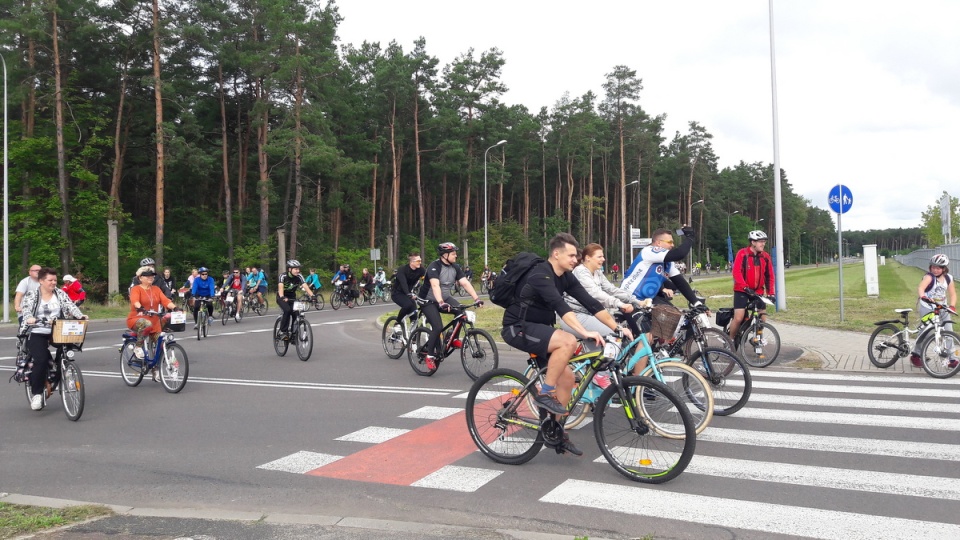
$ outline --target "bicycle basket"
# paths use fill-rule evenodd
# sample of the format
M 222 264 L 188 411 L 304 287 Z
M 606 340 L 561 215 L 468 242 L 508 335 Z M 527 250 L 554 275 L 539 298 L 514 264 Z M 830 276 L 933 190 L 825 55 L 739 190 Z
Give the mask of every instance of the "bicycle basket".
M 716 321 L 717 325 L 721 328 L 725 328 L 729 324 L 732 319 L 733 313 L 733 308 L 722 308 L 717 311 L 716 316 Z
M 51 342 L 55 344 L 83 344 L 85 337 L 85 333 L 87 322 L 86 320 L 78 320 L 56 319 L 53 324 Z
M 682 312 L 677 308 L 673 306 L 665 304 L 661 304 L 653 307 L 650 318 L 651 322 L 651 332 L 654 338 L 666 342 L 672 340 L 678 328 L 682 318 Z
M 170 318 L 166 328 L 171 332 L 181 332 L 185 330 L 186 324 L 186 313 L 182 311 L 175 311 L 170 313 Z

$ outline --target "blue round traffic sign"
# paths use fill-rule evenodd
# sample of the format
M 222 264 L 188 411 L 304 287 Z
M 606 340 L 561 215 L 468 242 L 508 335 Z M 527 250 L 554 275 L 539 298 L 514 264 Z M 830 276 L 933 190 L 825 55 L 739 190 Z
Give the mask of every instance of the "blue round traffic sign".
M 828 196 L 828 201 L 831 209 L 835 212 L 841 214 L 847 212 L 852 205 L 853 201 L 852 192 L 848 187 L 841 184 L 838 184 L 831 189 Z

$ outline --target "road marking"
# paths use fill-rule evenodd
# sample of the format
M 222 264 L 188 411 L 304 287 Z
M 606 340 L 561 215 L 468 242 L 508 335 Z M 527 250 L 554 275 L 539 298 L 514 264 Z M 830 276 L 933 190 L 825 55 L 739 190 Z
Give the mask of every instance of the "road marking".
M 866 375 L 839 373 L 828 373 L 796 370 L 792 371 L 763 371 L 752 368 L 751 373 L 754 379 L 773 378 L 781 378 L 811 380 L 862 382 L 871 382 L 875 383 L 886 382 L 901 384 L 955 385 L 955 382 L 947 379 L 935 379 L 930 377 L 915 375 L 896 375 L 879 372 L 873 375 Z
M 385 442 L 399 436 L 409 432 L 411 430 L 370 426 L 335 439 L 333 440 L 342 441 L 368 443 L 376 444 Z
M 911 413 L 915 412 L 960 413 L 960 404 L 952 403 L 942 403 L 926 401 L 892 401 L 887 399 L 879 400 L 830 397 L 831 398 L 803 396 L 794 396 L 778 394 L 766 394 L 752 393 L 749 399 L 749 403 L 773 403 L 778 405 L 801 406 L 812 406 L 858 408 L 888 410 Z
M 285 472 L 297 474 L 303 474 L 315 469 L 336 461 L 343 457 L 333 455 L 304 451 L 300 451 L 293 454 L 265 464 L 261 465 L 255 468 L 266 470 Z
M 863 455 L 890 456 L 908 458 L 953 461 L 960 461 L 960 446 L 951 444 L 830 436 L 808 435 L 789 433 L 755 431 L 710 427 L 697 436 L 698 442 L 714 442 L 763 447 L 788 448 L 826 452 L 837 452 Z
M 411 486 L 463 492 L 474 492 L 503 473 L 502 471 L 450 465 L 442 468 L 411 484 Z
M 437 420 L 456 414 L 463 411 L 463 408 L 443 407 L 426 406 L 399 416 L 402 418 L 413 418 Z
M 886 387 L 872 386 L 860 386 L 817 384 L 810 384 L 787 382 L 757 381 L 753 380 L 753 389 L 778 390 L 784 390 L 794 392 L 818 392 L 864 394 L 880 394 L 886 397 L 901 396 L 924 397 L 935 397 L 956 398 L 960 397 L 960 390 L 956 389 L 948 390 L 921 388 Z
M 576 480 L 568 480 L 539 499 L 543 502 L 608 510 L 627 514 L 698 523 L 715 526 L 758 531 L 792 536 L 800 534 L 806 537 L 849 540 L 859 539 L 960 538 L 960 529 L 958 525 L 818 509 L 677 493 L 660 490 Z
M 746 407 L 736 413 L 737 418 L 772 420 L 781 422 L 796 423 L 840 424 L 866 426 L 947 431 L 960 431 L 960 419 L 938 418 L 929 418 L 905 416 L 872 415 L 866 414 L 801 411 L 751 408 Z

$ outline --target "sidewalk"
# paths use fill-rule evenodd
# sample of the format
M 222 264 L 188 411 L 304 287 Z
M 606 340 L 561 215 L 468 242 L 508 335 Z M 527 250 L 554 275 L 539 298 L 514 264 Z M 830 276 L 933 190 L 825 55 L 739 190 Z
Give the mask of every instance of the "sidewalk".
M 828 329 L 771 321 L 779 332 L 782 346 L 798 347 L 804 351 L 800 359 L 784 362 L 777 361 L 770 367 L 787 367 L 847 371 L 911 373 L 926 374 L 922 368 L 914 367 L 908 358 L 902 359 L 888 369 L 877 368 L 871 363 L 867 353 L 867 347 L 870 335 L 866 333 Z

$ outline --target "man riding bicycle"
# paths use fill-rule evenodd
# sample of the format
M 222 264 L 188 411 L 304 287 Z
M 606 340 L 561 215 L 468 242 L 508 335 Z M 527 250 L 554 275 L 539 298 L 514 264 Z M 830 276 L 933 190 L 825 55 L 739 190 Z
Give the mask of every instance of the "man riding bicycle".
M 357 289 L 357 281 L 355 276 L 352 272 L 349 264 L 342 264 L 338 272 L 333 276 L 332 283 L 344 292 L 344 299 L 347 306 L 352 308 L 354 299 L 359 297 L 359 292 Z
M 216 286 L 214 278 L 209 276 L 209 270 L 205 267 L 198 268 L 198 276 L 193 282 L 191 290 L 191 295 L 194 299 L 202 297 L 209 298 L 216 296 Z M 201 302 L 195 301 L 192 307 L 193 318 L 195 323 L 193 328 L 197 330 L 198 316 Z M 213 316 L 213 304 L 208 302 L 206 308 L 211 319 Z
M 281 339 L 289 340 L 290 336 L 289 329 L 290 321 L 293 310 L 293 303 L 296 299 L 297 289 L 299 288 L 306 292 L 311 299 L 314 295 L 301 274 L 301 265 L 299 260 L 291 259 L 286 262 L 287 271 L 281 275 L 278 284 L 277 303 L 282 312 L 280 324 Z
M 391 298 L 401 308 L 396 318 L 404 324 L 407 331 L 412 326 L 414 321 L 406 322 L 405 317 L 413 317 L 416 312 L 416 305 L 414 301 L 416 295 L 413 290 L 426 273 L 422 266 L 422 257 L 416 253 L 410 253 L 408 257 L 408 265 L 399 267 L 395 276 Z
M 427 302 L 421 309 L 431 326 L 428 340 L 424 348 L 426 352 L 424 363 L 429 370 L 436 370 L 435 359 L 441 356 L 438 353 L 439 349 L 440 335 L 443 325 L 440 315 L 441 310 L 448 313 L 461 306 L 450 293 L 456 282 L 472 297 L 475 302 L 479 302 L 479 297 L 472 285 L 466 278 L 462 268 L 456 263 L 458 247 L 450 242 L 440 243 L 437 249 L 439 258 L 430 264 L 425 272 L 427 286 L 420 288 L 419 297 Z
M 244 283 L 245 279 L 241 274 L 239 269 L 235 268 L 224 280 L 221 292 L 221 297 L 225 302 L 227 294 L 232 294 L 236 296 L 234 300 L 238 309 L 237 316 L 239 316 L 240 311 L 243 300 Z
M 775 280 L 773 263 L 769 254 L 764 251 L 767 239 L 767 235 L 763 231 L 755 230 L 748 233 L 749 246 L 738 251 L 735 257 L 732 269 L 734 281 L 733 315 L 730 324 L 730 336 L 732 340 L 736 339 L 738 330 L 746 315 L 746 308 L 750 300 L 748 294 L 753 294 L 773 296 L 775 292 Z M 766 321 L 766 311 L 762 304 L 757 311 L 762 321 Z
M 266 276 L 262 270 L 263 269 L 253 266 L 247 278 L 247 283 L 251 294 L 256 293 L 259 301 L 262 305 L 264 303 L 263 294 L 266 293 L 268 284 Z

